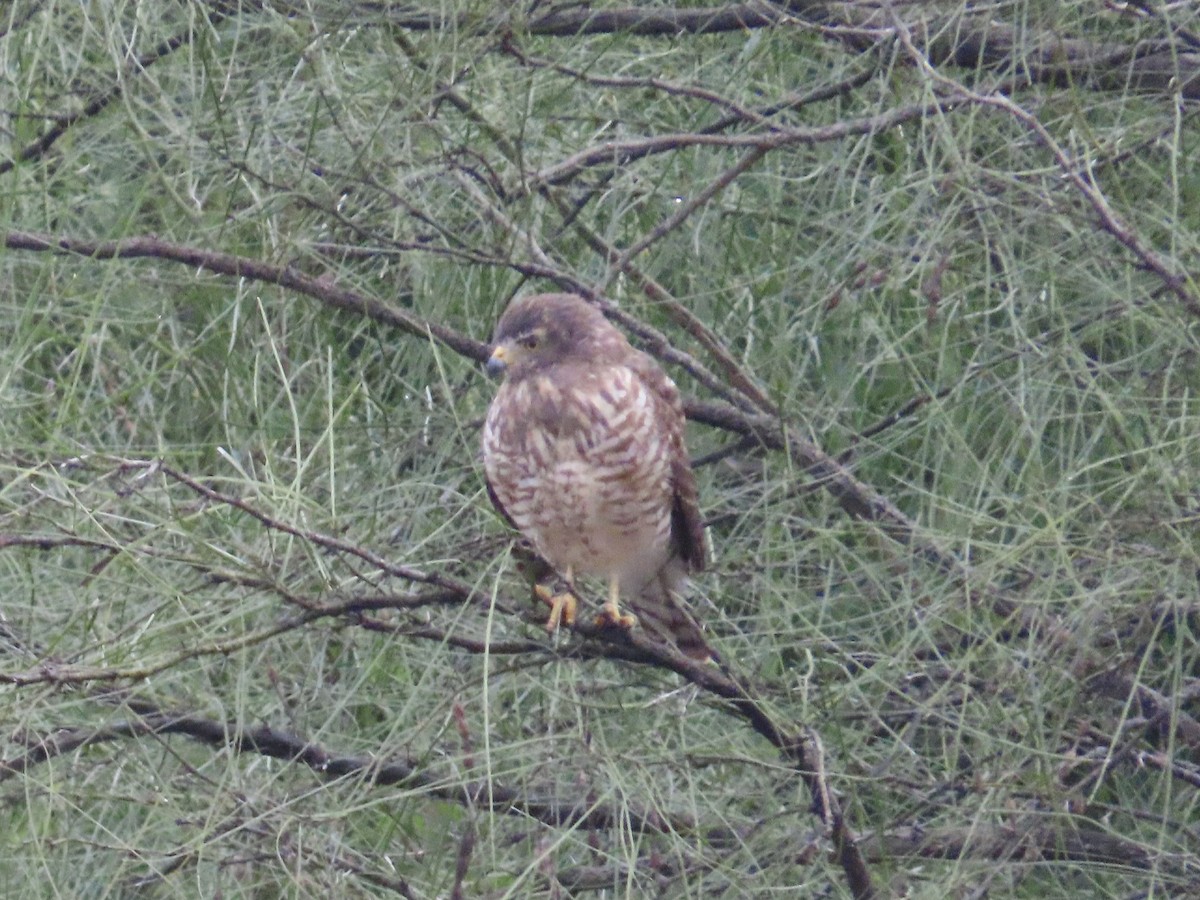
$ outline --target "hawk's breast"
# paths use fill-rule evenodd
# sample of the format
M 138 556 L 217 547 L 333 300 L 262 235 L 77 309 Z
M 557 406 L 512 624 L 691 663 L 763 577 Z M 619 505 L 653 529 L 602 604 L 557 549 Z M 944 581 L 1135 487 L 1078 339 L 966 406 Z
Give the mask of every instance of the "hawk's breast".
M 546 560 L 562 572 L 570 567 L 578 574 L 617 575 L 624 590 L 637 590 L 657 574 L 669 556 L 673 488 L 670 482 L 670 446 L 659 417 L 658 402 L 633 369 L 618 365 L 595 367 L 560 366 L 501 386 L 490 408 L 484 430 L 484 459 L 488 480 L 508 515 Z

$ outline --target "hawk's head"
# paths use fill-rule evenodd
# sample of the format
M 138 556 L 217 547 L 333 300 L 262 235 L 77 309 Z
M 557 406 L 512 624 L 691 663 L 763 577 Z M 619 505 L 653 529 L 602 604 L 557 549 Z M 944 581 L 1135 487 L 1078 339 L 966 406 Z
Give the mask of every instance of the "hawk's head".
M 624 344 L 624 337 L 599 311 L 575 294 L 538 294 L 518 298 L 509 305 L 498 322 L 492 342 L 492 352 L 487 365 L 488 373 L 494 375 L 505 373 L 512 377 L 521 377 L 566 361 L 592 360 L 617 341 Z

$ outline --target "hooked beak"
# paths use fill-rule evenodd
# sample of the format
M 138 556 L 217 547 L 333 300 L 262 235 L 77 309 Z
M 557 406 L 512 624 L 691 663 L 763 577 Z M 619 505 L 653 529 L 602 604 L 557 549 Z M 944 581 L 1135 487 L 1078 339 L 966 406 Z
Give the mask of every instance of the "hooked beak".
M 492 377 L 497 377 L 501 375 L 506 371 L 508 363 L 508 351 L 505 345 L 501 344 L 494 349 L 486 364 L 486 370 L 488 375 Z

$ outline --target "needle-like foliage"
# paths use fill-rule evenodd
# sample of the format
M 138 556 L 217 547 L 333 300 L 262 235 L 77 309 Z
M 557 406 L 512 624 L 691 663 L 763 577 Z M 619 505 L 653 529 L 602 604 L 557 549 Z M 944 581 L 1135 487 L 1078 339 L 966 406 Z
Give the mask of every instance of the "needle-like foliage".
M 1197 285 L 1200 16 L 1192 4 L 1063 2 L 638 4 L 261 2 L 94 3 L 42 0 L 0 10 L 0 712 L 0 877 L 7 897 L 305 897 L 1180 896 L 1200 880 L 1200 589 L 1200 289 Z M 548 639 L 480 478 L 479 427 L 494 388 L 479 367 L 495 318 L 514 294 L 570 289 L 594 299 L 681 384 L 714 559 L 692 598 L 723 663 L 702 666 L 645 638 L 581 625 Z

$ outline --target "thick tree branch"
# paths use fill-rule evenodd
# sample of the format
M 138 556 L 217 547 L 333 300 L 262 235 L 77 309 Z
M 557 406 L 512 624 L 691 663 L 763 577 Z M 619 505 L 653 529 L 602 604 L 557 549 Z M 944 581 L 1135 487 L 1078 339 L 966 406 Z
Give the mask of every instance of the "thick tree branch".
M 649 36 L 676 36 L 682 34 L 710 34 L 765 27 L 785 21 L 790 15 L 790 7 L 817 8 L 820 4 L 806 3 L 773 4 L 750 2 L 690 9 L 657 8 L 593 9 L 588 6 L 570 6 L 522 21 L 513 19 L 510 13 L 489 19 L 467 14 L 456 15 L 439 10 L 414 10 L 410 7 L 398 8 L 390 4 L 364 3 L 353 4 L 359 14 L 385 18 L 392 25 L 415 31 L 439 31 L 449 28 L 481 34 L 488 34 L 514 27 L 535 35 L 566 37 L 595 34 L 625 33 Z
M 772 3 L 746 3 L 688 9 L 630 7 L 598 10 L 586 5 L 572 6 L 528 19 L 514 18 L 511 13 L 481 18 L 472 14 L 453 15 L 444 11 L 383 8 L 378 3 L 358 3 L 356 20 L 383 18 L 393 25 L 414 31 L 454 31 L 484 36 L 513 32 L 546 37 L 571 37 L 620 33 L 666 38 L 768 28 L 808 27 L 859 52 L 871 51 L 890 38 L 890 15 L 908 16 L 907 25 L 918 37 L 918 44 L 935 65 L 952 65 L 968 71 L 988 70 L 1012 72 L 1021 82 L 1079 86 L 1093 90 L 1177 92 L 1187 99 L 1200 98 L 1200 52 L 1185 30 L 1175 29 L 1162 39 L 1103 43 L 1089 39 L 1035 32 L 999 21 L 989 12 L 964 14 L 956 7 L 945 13 L 925 2 L 865 3 L 804 0 Z
M 1000 861 L 1031 854 L 1034 859 L 1070 860 L 1128 866 L 1140 869 L 1150 868 L 1154 858 L 1145 848 L 1125 838 L 1090 828 L 1072 828 L 1026 821 L 1009 826 L 991 826 L 977 823 L 968 828 L 941 828 L 937 829 L 903 828 L 865 836 L 861 840 L 864 852 L 872 859 L 890 859 L 917 856 L 932 859 L 988 859 Z

